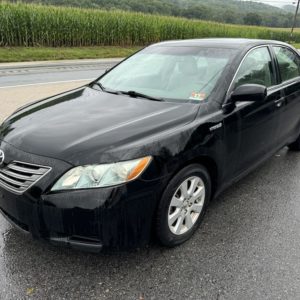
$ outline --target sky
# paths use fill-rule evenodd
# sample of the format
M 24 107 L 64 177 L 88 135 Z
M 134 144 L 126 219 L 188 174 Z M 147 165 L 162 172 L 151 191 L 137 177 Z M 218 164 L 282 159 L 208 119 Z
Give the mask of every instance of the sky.
M 254 0 L 257 2 L 261 2 L 275 6 L 281 7 L 282 6 L 287 4 L 291 4 L 290 5 L 294 3 L 295 5 L 297 2 L 297 0 Z

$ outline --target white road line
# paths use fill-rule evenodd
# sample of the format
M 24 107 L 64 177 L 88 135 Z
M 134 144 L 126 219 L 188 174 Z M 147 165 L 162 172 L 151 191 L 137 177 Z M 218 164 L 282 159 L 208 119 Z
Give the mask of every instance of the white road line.
M 40 83 L 26 84 L 22 85 L 6 86 L 0 87 L 0 89 L 12 88 L 23 87 L 30 86 L 41 85 L 54 84 L 65 83 L 74 82 L 87 81 L 91 81 L 95 79 L 96 78 L 89 78 L 87 79 L 70 80 L 62 81 L 48 82 Z

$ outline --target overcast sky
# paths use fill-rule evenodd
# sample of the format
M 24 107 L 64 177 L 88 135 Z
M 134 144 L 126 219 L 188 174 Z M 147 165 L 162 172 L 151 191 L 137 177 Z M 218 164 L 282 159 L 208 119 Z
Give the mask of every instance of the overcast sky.
M 257 2 L 261 2 L 272 5 L 277 6 L 284 6 L 282 5 L 297 3 L 297 0 L 273 0 L 275 1 L 269 0 L 264 0 L 266 1 L 262 0 L 260 1 L 258 0 L 254 0 Z

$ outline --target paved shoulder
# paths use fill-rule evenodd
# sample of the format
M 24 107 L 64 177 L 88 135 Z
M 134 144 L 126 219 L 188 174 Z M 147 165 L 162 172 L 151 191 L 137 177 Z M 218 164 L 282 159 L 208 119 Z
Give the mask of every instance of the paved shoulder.
M 91 80 L 100 76 L 105 70 L 110 68 L 120 62 L 124 58 L 114 58 L 116 59 L 78 60 L 56 61 L 38 62 L 10 63 L 0 64 L 0 88 L 12 87 L 19 86 L 50 83 L 84 80 Z
M 116 58 L 112 59 L 102 59 L 74 60 L 52 61 L 29 62 L 15 63 L 4 63 L 0 64 L 0 76 L 6 76 L 20 74 L 37 73 L 46 72 L 53 71 L 51 72 L 58 71 L 64 71 L 90 69 L 104 69 L 109 68 L 123 60 L 123 58 Z

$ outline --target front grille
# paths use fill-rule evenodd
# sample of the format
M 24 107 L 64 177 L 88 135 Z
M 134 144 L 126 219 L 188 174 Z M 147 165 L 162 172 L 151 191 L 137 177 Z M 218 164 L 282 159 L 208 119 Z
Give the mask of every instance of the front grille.
M 8 190 L 18 194 L 22 194 L 32 186 L 44 176 L 52 169 L 52 168 L 43 166 L 26 163 L 23 162 L 13 161 L 0 170 L 0 186 Z

